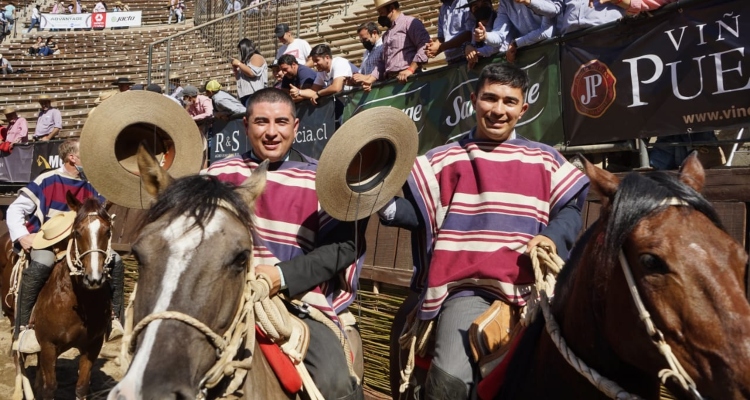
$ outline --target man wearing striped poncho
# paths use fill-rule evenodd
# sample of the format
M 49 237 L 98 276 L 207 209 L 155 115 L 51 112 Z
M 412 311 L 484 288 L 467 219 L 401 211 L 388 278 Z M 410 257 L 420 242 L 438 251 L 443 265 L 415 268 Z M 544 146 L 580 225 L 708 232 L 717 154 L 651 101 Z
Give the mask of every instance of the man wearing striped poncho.
M 550 146 L 528 140 L 516 135 L 514 127 L 529 106 L 524 100 L 529 83 L 526 73 L 518 67 L 505 64 L 496 64 L 485 67 L 471 96 L 478 126 L 460 141 L 436 148 L 417 158 L 404 190 L 407 198 L 396 198 L 379 211 L 382 223 L 411 229 L 415 270 L 411 288 L 420 293 L 417 318 L 423 321 L 436 319 L 433 357 L 425 385 L 427 399 L 469 399 L 479 376 L 478 367 L 472 358 L 467 332 L 472 322 L 498 300 L 515 307 L 524 306 L 534 279 L 528 249 L 539 244 L 551 246 L 565 259 L 581 227 L 581 209 L 586 197 L 588 179 Z
M 299 123 L 293 101 L 287 93 L 275 88 L 266 88 L 255 93 L 248 101 L 245 122 L 251 150 L 244 154 L 214 163 L 204 172 L 240 186 L 263 160 L 270 160 L 265 191 L 259 196 L 255 204 L 255 222 L 253 260 L 257 274 L 266 274 L 274 284 L 270 294 L 281 292 L 320 310 L 340 327 L 354 324 L 354 317 L 347 312 L 347 307 L 353 302 L 365 249 L 355 249 L 355 224 L 335 220 L 320 208 L 315 188 L 317 162 L 291 148 Z M 310 344 L 303 363 L 325 399 L 363 399 L 362 388 L 349 374 L 344 351 L 339 340 L 327 326 L 307 316 L 306 309 L 297 309 L 290 305 L 290 309 L 310 327 Z

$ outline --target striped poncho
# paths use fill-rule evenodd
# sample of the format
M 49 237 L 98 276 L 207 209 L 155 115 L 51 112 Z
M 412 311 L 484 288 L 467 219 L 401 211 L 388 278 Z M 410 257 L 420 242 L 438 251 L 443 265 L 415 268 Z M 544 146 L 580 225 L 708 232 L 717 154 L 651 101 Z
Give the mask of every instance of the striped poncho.
M 320 207 L 315 189 L 317 161 L 308 158 L 305 162 L 286 161 L 268 171 L 266 188 L 255 203 L 255 222 L 253 260 L 254 265 L 272 265 L 307 254 L 317 247 L 319 241 L 335 228 L 339 222 L 331 217 Z M 364 257 L 360 257 L 335 278 L 323 283 L 298 297 L 303 301 L 321 310 L 338 324 L 338 314 L 344 311 L 353 302 Z M 238 185 L 242 184 L 258 165 L 251 157 L 248 152 L 241 156 L 229 158 L 212 164 L 206 172 L 211 175 L 217 176 L 220 180 Z
M 524 254 L 527 242 L 543 231 L 559 210 L 580 193 L 584 194 L 588 186 L 588 178 L 549 146 L 519 138 L 510 139 L 501 143 L 467 139 L 437 148 L 417 158 L 407 183 L 418 210 L 426 226 L 424 235 L 415 238 L 414 260 L 415 266 L 414 288 L 421 291 L 420 319 L 427 320 L 436 317 L 448 296 L 472 293 L 524 306 L 534 278 L 529 257 Z M 577 201 L 583 203 L 585 196 L 579 196 Z
M 69 174 L 62 167 L 41 174 L 20 191 L 28 197 L 36 206 L 34 213 L 27 221 L 26 227 L 30 233 L 36 233 L 45 221 L 56 214 L 70 210 L 67 204 L 66 194 L 68 191 L 77 199 L 82 202 L 89 197 L 96 197 L 103 203 L 104 199 L 89 182 L 80 179 Z

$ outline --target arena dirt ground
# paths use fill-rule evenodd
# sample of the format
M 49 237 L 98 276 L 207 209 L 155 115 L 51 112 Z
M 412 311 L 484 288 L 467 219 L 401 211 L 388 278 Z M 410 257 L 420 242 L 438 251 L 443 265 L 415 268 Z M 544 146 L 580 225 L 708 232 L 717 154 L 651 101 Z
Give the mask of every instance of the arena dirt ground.
M 111 342 L 106 343 L 92 372 L 90 394 L 89 399 L 105 399 L 110 390 L 122 376 L 119 366 L 114 363 L 120 348 L 120 339 Z M 12 359 L 9 354 L 11 343 L 12 333 L 9 320 L 3 315 L 0 319 L 0 399 L 11 399 L 13 392 L 15 371 Z M 55 400 L 75 400 L 75 384 L 77 380 L 78 354 L 74 348 L 59 357 L 56 369 L 58 384 L 58 388 L 55 394 Z M 33 384 L 37 369 L 35 355 L 27 358 L 27 374 Z

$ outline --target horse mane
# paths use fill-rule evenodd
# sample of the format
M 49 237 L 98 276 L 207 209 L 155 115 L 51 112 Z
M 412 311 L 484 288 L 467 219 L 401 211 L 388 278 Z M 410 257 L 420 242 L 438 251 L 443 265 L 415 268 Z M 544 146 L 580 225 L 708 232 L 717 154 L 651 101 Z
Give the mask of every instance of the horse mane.
M 83 223 L 84 223 L 84 219 L 87 219 L 90 212 L 95 212 L 99 218 L 105 220 L 109 220 L 109 216 L 103 204 L 95 197 L 89 197 L 84 200 L 77 213 L 76 217 L 74 221 L 74 226 L 78 226 Z
M 249 207 L 245 202 L 241 195 L 237 193 L 235 185 L 221 181 L 214 176 L 206 175 L 192 175 L 175 180 L 166 190 L 159 194 L 156 201 L 143 218 L 140 228 L 157 220 L 166 214 L 185 215 L 193 217 L 195 224 L 203 229 L 205 224 L 214 214 L 223 202 L 230 205 L 234 208 L 239 219 L 245 226 L 252 227 L 252 219 Z

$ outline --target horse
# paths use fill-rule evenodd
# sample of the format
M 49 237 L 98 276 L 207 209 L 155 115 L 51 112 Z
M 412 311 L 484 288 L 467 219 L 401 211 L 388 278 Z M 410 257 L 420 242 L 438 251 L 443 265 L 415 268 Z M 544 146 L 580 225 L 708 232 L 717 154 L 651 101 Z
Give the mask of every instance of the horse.
M 15 325 L 15 315 L 14 311 L 15 307 L 14 297 L 10 296 L 11 286 L 11 276 L 13 268 L 19 258 L 13 249 L 13 244 L 10 238 L 9 232 L 5 232 L 0 238 L 0 299 L 2 312 L 10 321 L 11 328 Z
M 92 366 L 97 359 L 111 320 L 111 293 L 106 268 L 111 252 L 110 244 L 112 220 L 101 202 L 93 197 L 80 201 L 68 191 L 66 198 L 69 208 L 77 213 L 67 242 L 67 255 L 56 262 L 50 276 L 40 292 L 31 317 L 30 325 L 34 325 L 36 336 L 41 348 L 38 358 L 38 371 L 36 375 L 36 387 L 42 399 L 53 399 L 57 386 L 55 368 L 58 355 L 74 347 L 80 352 L 76 397 L 82 399 L 88 395 Z M 3 287 L 4 305 L 10 308 L 8 316 L 12 319 L 15 303 L 4 300 L 10 285 L 8 270 L 12 268 L 12 263 L 5 263 L 3 269 Z M 14 261 L 16 257 L 6 253 L 1 261 Z M 9 250 L 9 237 L 4 237 L 3 248 Z
M 265 165 L 261 164 L 242 186 L 234 187 L 211 176 L 190 176 L 173 180 L 158 164 L 155 158 L 142 145 L 137 154 L 140 176 L 145 189 L 157 199 L 145 215 L 131 251 L 140 265 L 137 292 L 132 307 L 134 321 L 140 321 L 133 331 L 133 339 L 137 339 L 132 361 L 125 376 L 110 393 L 108 399 L 117 400 L 150 398 L 191 399 L 199 395 L 211 397 L 216 393 L 206 390 L 205 379 L 222 352 L 213 335 L 221 336 L 230 328 L 241 303 L 252 256 L 253 242 L 252 227 L 253 203 L 265 187 Z M 256 341 L 249 354 L 252 358 L 243 388 L 245 398 L 272 399 L 297 398 L 284 391 Z M 180 316 L 175 319 L 155 319 L 143 326 L 144 318 L 167 312 Z M 138 326 L 145 327 L 137 334 Z
M 750 399 L 750 306 L 745 296 L 744 279 L 749 254 L 724 230 L 712 205 L 700 195 L 706 179 L 703 168 L 694 153 L 684 162 L 679 175 L 655 171 L 644 175 L 632 173 L 621 179 L 582 160 L 593 190 L 599 195 L 602 206 L 600 217 L 578 240 L 568 262 L 558 277 L 548 320 L 540 313 L 517 340 L 506 361 L 504 376 L 490 375 L 486 381 L 503 380 L 498 393 L 482 392 L 483 381 L 479 386 L 481 398 L 512 399 L 587 399 L 626 398 L 659 399 L 662 383 L 675 396 L 682 399 Z M 563 350 L 581 370 L 589 368 L 608 380 L 606 385 L 597 385 L 575 369 L 563 355 Z M 560 330 L 551 329 L 550 319 L 557 322 Z M 559 350 L 556 343 L 561 341 L 568 346 Z M 602 381 L 589 371 L 589 377 Z

